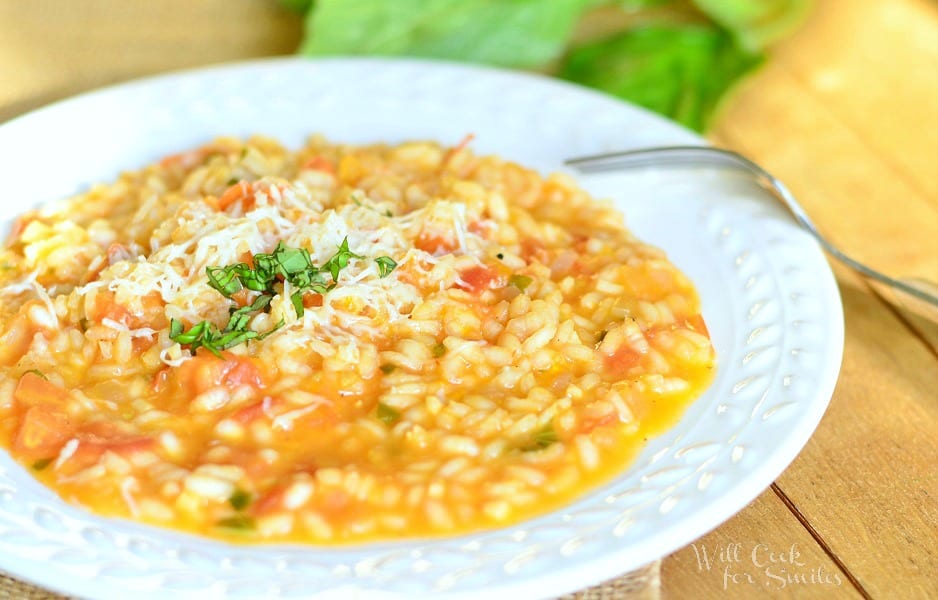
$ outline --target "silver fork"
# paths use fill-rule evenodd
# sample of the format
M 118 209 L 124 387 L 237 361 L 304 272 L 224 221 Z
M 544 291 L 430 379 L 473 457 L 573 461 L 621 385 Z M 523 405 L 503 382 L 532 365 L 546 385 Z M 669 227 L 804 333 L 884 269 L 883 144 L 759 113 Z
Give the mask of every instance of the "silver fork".
M 702 160 L 727 166 L 749 173 L 757 184 L 778 199 L 791 213 L 799 225 L 810 233 L 830 255 L 859 273 L 891 288 L 897 292 L 896 297 L 905 307 L 934 322 L 938 322 L 938 284 L 922 279 L 895 279 L 852 259 L 823 237 L 791 193 L 782 183 L 762 167 L 740 154 L 726 150 L 702 146 L 670 146 L 648 148 L 600 154 L 569 159 L 564 163 L 583 173 L 595 173 L 647 167 L 699 165 Z

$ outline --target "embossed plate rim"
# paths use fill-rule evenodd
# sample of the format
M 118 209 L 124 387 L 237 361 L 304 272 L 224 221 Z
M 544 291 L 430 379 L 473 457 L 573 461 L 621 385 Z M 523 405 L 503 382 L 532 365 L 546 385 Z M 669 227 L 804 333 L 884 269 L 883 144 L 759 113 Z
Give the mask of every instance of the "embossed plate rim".
M 587 189 L 616 197 L 638 237 L 660 244 L 697 283 L 721 358 L 717 382 L 674 428 L 655 440 L 623 476 L 565 509 L 507 529 L 456 538 L 378 544 L 332 550 L 285 547 L 237 547 L 125 522 L 96 518 L 60 501 L 0 453 L 0 569 L 54 589 L 92 598 L 134 593 L 136 597 L 247 597 L 256 592 L 272 597 L 347 597 L 351 594 L 399 598 L 432 592 L 450 598 L 555 596 L 613 576 L 672 552 L 720 524 L 760 493 L 796 456 L 820 420 L 836 382 L 843 345 L 843 317 L 836 285 L 821 251 L 770 200 L 725 174 L 695 170 L 678 174 L 653 170 L 631 175 L 580 179 Z M 454 143 L 468 130 L 477 133 L 476 150 L 499 154 L 543 170 L 559 168 L 563 158 L 635 146 L 705 142 L 663 119 L 600 94 L 540 76 L 439 62 L 390 59 L 284 59 L 243 63 L 155 77 L 94 92 L 45 108 L 0 126 L 0 154 L 11 157 L 5 168 L 16 174 L 7 195 L 34 204 L 59 197 L 218 134 L 270 133 L 295 145 L 304 134 L 317 130 L 341 141 L 396 141 L 419 136 Z M 61 168 L 51 177 L 36 164 L 40 156 Z M 708 441 L 702 430 L 722 432 L 726 439 Z M 8 204 L 0 209 L 0 221 L 17 212 Z M 636 202 L 653 194 L 659 205 Z M 662 216 L 674 223 L 661 228 Z

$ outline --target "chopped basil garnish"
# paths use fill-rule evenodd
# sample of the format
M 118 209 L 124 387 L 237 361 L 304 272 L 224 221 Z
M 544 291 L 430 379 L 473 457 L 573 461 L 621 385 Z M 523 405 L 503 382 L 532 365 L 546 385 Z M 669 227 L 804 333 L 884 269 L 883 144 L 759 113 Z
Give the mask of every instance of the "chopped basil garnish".
M 289 298 L 299 319 L 305 315 L 303 299 L 307 292 L 324 294 L 336 286 L 342 270 L 348 266 L 350 260 L 365 258 L 351 251 L 346 237 L 331 258 L 320 266 L 314 265 L 308 249 L 288 247 L 281 241 L 271 253 L 253 254 L 250 264 L 243 262 L 226 266 L 210 266 L 206 268 L 208 284 L 228 299 L 244 289 L 260 293 L 251 304 L 237 309 L 231 308 L 229 320 L 223 331 L 209 321 L 199 322 L 186 330 L 182 321 L 171 320 L 170 339 L 195 351 L 200 346 L 220 357 L 222 351 L 252 339 L 262 340 L 284 325 L 283 319 L 270 330 L 260 333 L 247 329 L 251 319 L 260 312 L 269 313 L 271 300 L 278 292 L 276 285 L 286 281 L 294 291 Z M 381 277 L 388 276 L 398 264 L 391 257 L 381 256 L 376 259 Z
M 48 458 L 43 458 L 35 461 L 32 465 L 32 469 L 38 471 L 44 470 L 47 467 L 53 462 L 54 458 L 52 457 L 46 457 Z
M 401 416 L 400 412 L 389 406 L 383 403 L 379 402 L 377 406 L 376 415 L 379 420 L 389 425 L 399 420 Z
M 549 424 L 542 429 L 534 433 L 530 444 L 522 448 L 522 451 L 535 451 L 544 449 L 559 441 L 559 437 L 551 424 Z
M 447 348 L 443 343 L 436 343 L 431 349 L 432 356 L 435 358 L 439 358 L 443 356 L 446 352 Z
M 381 278 L 388 276 L 396 268 L 397 264 L 394 260 L 387 256 L 381 256 L 375 259 L 379 269 L 379 274 Z
M 31 369 L 24 372 L 23 375 L 30 373 L 35 375 L 43 379 L 44 380 L 48 380 L 47 376 L 39 370 L 37 369 Z
M 221 519 L 216 522 L 216 526 L 227 529 L 242 531 L 250 530 L 254 529 L 255 525 L 254 519 L 248 516 L 241 514 Z
M 236 510 L 240 511 L 246 508 L 251 503 L 252 497 L 247 491 L 237 488 L 228 500 L 230 505 Z
M 531 277 L 524 275 L 514 274 L 509 277 L 509 284 L 517 288 L 521 291 L 523 291 L 534 281 Z

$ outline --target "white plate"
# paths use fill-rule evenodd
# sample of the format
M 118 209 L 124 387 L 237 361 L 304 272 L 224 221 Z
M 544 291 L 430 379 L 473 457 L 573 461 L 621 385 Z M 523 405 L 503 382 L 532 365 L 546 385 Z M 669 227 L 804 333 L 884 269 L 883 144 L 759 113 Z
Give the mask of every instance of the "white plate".
M 832 275 L 821 251 L 768 196 L 728 173 L 703 169 L 650 171 L 580 179 L 589 190 L 619 202 L 637 236 L 663 247 L 697 285 L 718 354 L 719 370 L 714 384 L 673 429 L 651 442 L 634 464 L 617 479 L 568 508 L 503 530 L 441 540 L 390 543 L 337 549 L 281 546 L 252 547 L 234 546 L 122 521 L 102 519 L 65 504 L 0 451 L 0 569 L 50 588 L 87 597 L 181 598 L 380 597 L 523 598 L 557 596 L 613 577 L 675 551 L 722 523 L 765 489 L 801 450 L 825 411 L 838 374 L 843 342 L 842 308 Z M 286 59 L 234 65 L 155 78 L 91 93 L 44 109 L 0 126 L 0 152 L 4 187 L 0 221 L 5 223 L 27 207 L 62 197 L 218 135 L 264 133 L 296 146 L 313 131 L 344 142 L 400 141 L 421 137 L 455 144 L 468 132 L 476 133 L 475 151 L 492 152 L 545 171 L 559 169 L 564 158 L 629 147 L 703 142 L 700 138 L 644 111 L 590 91 L 537 76 L 435 62 L 363 59 L 308 60 Z

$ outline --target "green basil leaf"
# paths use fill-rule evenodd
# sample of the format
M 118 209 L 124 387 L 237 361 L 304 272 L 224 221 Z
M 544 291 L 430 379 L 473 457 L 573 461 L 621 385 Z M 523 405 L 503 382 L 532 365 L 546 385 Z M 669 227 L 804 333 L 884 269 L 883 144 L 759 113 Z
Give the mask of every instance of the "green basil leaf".
M 379 269 L 379 276 L 382 278 L 387 276 L 397 267 L 397 262 L 392 259 L 388 256 L 381 256 L 375 259 Z
M 579 47 L 569 54 L 560 71 L 563 78 L 602 90 L 665 115 L 697 131 L 703 131 L 711 119 L 721 98 L 733 83 L 760 63 L 762 57 L 742 49 L 728 32 L 712 25 L 690 24 L 660 24 L 633 28 L 611 38 Z
M 422 56 L 526 68 L 542 67 L 559 56 L 580 15 L 589 2 L 584 0 L 319 0 L 307 16 L 306 35 L 299 52 L 309 55 L 353 54 Z
M 383 403 L 379 402 L 376 411 L 376 417 L 381 421 L 388 425 L 393 423 L 400 419 L 401 415 L 399 411 Z

